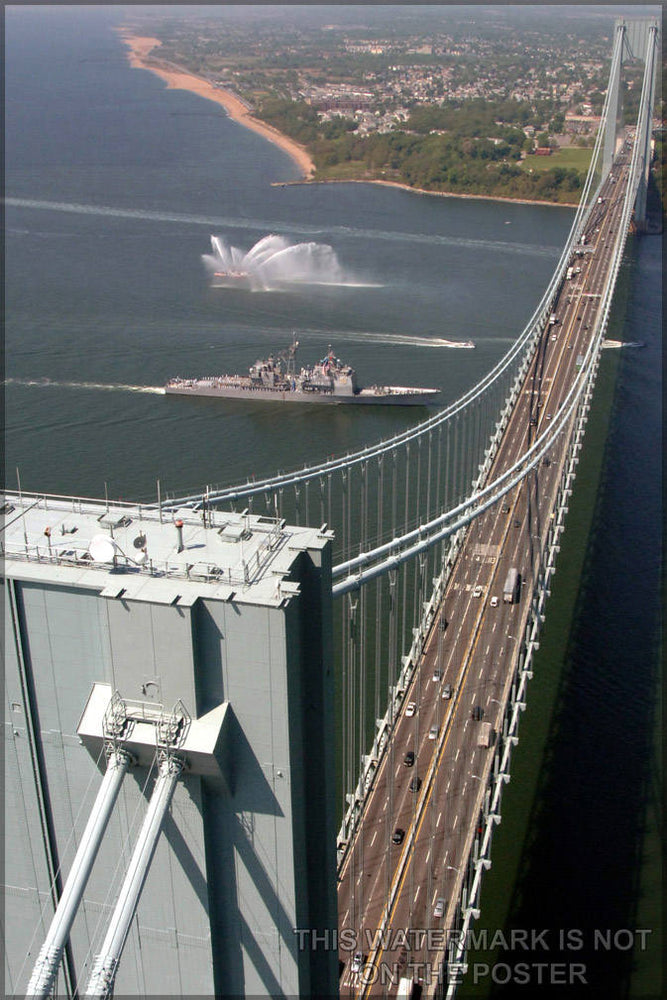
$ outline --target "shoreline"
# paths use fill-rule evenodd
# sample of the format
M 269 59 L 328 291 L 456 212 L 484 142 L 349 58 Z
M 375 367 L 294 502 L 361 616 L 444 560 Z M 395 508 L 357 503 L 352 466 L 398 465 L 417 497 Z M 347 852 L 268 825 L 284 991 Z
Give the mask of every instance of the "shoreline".
M 152 52 L 162 44 L 159 40 L 151 37 L 134 35 L 129 29 L 119 27 L 118 32 L 123 42 L 129 49 L 127 56 L 131 67 L 150 71 L 166 82 L 168 89 L 181 89 L 194 93 L 223 107 L 230 118 L 275 144 L 290 156 L 302 172 L 302 181 L 308 181 L 314 172 L 315 165 L 305 148 L 271 126 L 252 116 L 241 99 L 230 91 L 218 88 L 203 78 L 175 66 L 171 68 L 166 65 L 162 66 L 152 62 Z
M 400 182 L 375 179 L 350 178 L 348 179 L 308 179 L 284 182 L 272 182 L 272 186 L 282 187 L 306 184 L 373 184 L 392 187 L 412 193 L 433 197 L 439 197 L 478 200 L 485 200 L 508 203 L 558 208 L 577 209 L 578 203 L 557 202 L 531 199 L 524 199 L 488 194 L 469 194 L 456 192 L 436 191 L 418 188 Z
M 134 35 L 130 29 L 121 27 L 116 30 L 129 50 L 127 56 L 131 67 L 146 70 L 155 74 L 167 84 L 168 89 L 181 89 L 194 93 L 223 107 L 231 119 L 262 136 L 288 153 L 302 172 L 301 179 L 293 181 L 274 181 L 271 185 L 280 187 L 304 184 L 335 184 L 350 183 L 373 184 L 397 188 L 411 193 L 428 196 L 480 200 L 560 208 L 576 208 L 578 203 L 567 203 L 506 197 L 497 195 L 471 194 L 420 189 L 400 182 L 378 179 L 340 179 L 318 180 L 314 178 L 315 164 L 305 148 L 273 127 L 252 116 L 240 98 L 230 91 L 218 88 L 205 79 L 183 69 L 154 64 L 151 59 L 152 52 L 161 45 L 160 40 L 152 37 Z

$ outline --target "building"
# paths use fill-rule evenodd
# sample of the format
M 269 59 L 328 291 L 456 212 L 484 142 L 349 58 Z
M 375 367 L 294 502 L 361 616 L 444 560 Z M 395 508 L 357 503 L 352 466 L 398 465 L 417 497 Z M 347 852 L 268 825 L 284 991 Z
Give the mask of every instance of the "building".
M 9 494 L 3 499 L 6 615 L 5 836 L 5 980 L 8 993 L 23 994 L 53 965 L 60 996 L 87 992 L 93 970 L 121 995 L 334 995 L 337 990 L 337 953 L 300 949 L 297 929 L 325 930 L 336 926 L 336 893 L 331 632 L 330 533 L 287 525 L 276 518 L 185 509 L 168 515 L 160 508 Z M 52 948 L 75 875 L 80 870 L 90 873 L 70 907 L 60 947 Z M 113 794 L 104 790 L 113 764 L 123 761 Z M 95 819 L 104 798 L 109 824 Z

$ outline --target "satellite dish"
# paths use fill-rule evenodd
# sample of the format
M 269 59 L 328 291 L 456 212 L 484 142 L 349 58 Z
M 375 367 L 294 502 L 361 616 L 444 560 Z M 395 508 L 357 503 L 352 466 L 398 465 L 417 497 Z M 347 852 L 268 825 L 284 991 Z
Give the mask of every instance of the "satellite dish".
M 133 544 L 134 548 L 138 549 L 142 549 L 146 544 L 146 536 L 141 533 L 133 539 Z
M 116 546 L 113 540 L 106 535 L 101 534 L 93 537 L 89 545 L 89 553 L 93 561 L 106 563 L 113 561 L 116 553 Z

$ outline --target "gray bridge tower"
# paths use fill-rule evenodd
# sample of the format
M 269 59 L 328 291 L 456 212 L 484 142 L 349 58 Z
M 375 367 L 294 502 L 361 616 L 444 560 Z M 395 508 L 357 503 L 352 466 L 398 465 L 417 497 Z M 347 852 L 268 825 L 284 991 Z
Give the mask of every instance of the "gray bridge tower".
M 325 531 L 290 527 L 278 519 L 216 512 L 170 516 L 130 506 L 6 495 L 2 544 L 6 565 L 6 888 L 13 918 L 6 925 L 6 980 L 9 992 L 48 997 L 57 981 L 59 994 L 122 995 L 333 995 L 337 987 L 336 952 L 299 950 L 296 928 L 330 929 L 336 927 L 336 887 L 331 640 L 330 535 Z

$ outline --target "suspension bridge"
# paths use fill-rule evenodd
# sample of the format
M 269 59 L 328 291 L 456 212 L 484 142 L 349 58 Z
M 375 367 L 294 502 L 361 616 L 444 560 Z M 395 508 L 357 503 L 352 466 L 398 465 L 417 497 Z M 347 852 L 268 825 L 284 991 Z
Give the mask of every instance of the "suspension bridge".
M 297 954 L 293 933 L 299 911 L 326 928 L 328 803 L 309 805 L 306 795 L 333 764 L 311 704 L 331 713 L 314 667 L 299 666 L 298 708 L 282 733 L 286 746 L 310 739 L 315 762 L 287 755 L 292 783 L 307 799 L 296 804 L 283 789 L 284 769 L 265 764 L 271 785 L 246 762 L 244 719 L 257 715 L 259 675 L 247 688 L 243 657 L 238 651 L 235 681 L 231 653 L 219 681 L 222 639 L 243 649 L 242 628 L 264 629 L 267 649 L 280 630 L 259 617 L 242 620 L 254 586 L 273 621 L 299 590 L 286 554 L 299 551 L 300 583 L 317 591 L 304 554 L 322 561 L 335 531 L 330 594 L 309 598 L 313 620 L 299 626 L 285 612 L 284 698 L 294 683 L 290 657 L 299 648 L 321 652 L 331 604 L 336 642 L 336 727 L 340 737 L 337 813 L 338 984 L 341 996 L 454 995 L 465 971 L 467 932 L 478 915 L 481 877 L 491 864 L 491 845 L 528 692 L 618 275 L 631 226 L 640 231 L 645 221 L 653 104 L 658 60 L 658 24 L 648 19 L 616 23 L 608 91 L 579 207 L 554 274 L 525 329 L 497 365 L 459 400 L 389 440 L 293 472 L 188 496 L 159 498 L 156 510 L 140 509 L 134 557 L 126 560 L 119 540 L 136 513 L 89 502 L 6 494 L 7 533 L 11 629 L 15 637 L 16 711 L 25 710 L 37 806 L 44 831 L 45 885 L 55 914 L 27 988 L 30 995 L 48 997 L 62 961 L 71 993 L 78 974 L 70 934 L 127 767 L 151 768 L 156 745 L 162 754 L 155 792 L 102 947 L 90 970 L 88 995 L 109 996 L 167 811 L 173 801 L 172 840 L 182 818 L 190 844 L 211 844 L 236 859 L 237 898 L 250 898 L 242 948 L 225 922 L 229 878 L 208 859 L 210 920 L 213 976 L 251 991 L 251 967 L 267 989 L 315 994 L 330 974 L 332 938 L 323 936 L 323 961 Z M 51 588 L 71 587 L 72 606 L 95 638 L 115 687 L 78 667 L 82 677 L 95 682 L 75 734 L 99 764 L 107 747 L 108 771 L 65 888 L 60 887 L 59 837 L 49 799 L 48 751 L 39 732 L 39 643 L 30 644 L 31 588 L 47 572 Z M 193 944 L 204 893 L 190 877 L 178 883 L 183 929 L 173 916 L 181 963 L 194 948 L 190 977 L 206 968 Z M 163 518 L 177 525 L 177 555 L 189 558 L 182 532 L 199 532 L 196 547 L 208 555 L 214 528 L 218 553 L 240 553 L 240 562 L 206 571 L 173 557 Z M 622 123 L 622 68 L 628 58 L 645 63 L 638 117 L 632 125 Z M 303 910 L 293 852 L 321 884 Z M 111 530 L 77 551 L 75 516 Z M 261 790 L 262 807 L 244 808 L 235 802 L 244 765 L 248 785 Z M 272 677 L 265 698 L 272 727 L 283 719 L 270 705 L 278 688 L 278 652 L 271 653 Z M 159 573 L 146 555 L 147 524 L 167 556 Z M 83 614 L 83 590 L 97 585 L 105 611 Z M 264 961 L 263 905 L 277 922 Z M 233 741 L 240 761 L 235 772 L 221 747 Z M 287 815 L 303 833 L 304 844 L 275 818 Z M 183 786 L 202 807 L 184 813 Z M 142 664 L 158 653 L 165 662 L 150 675 Z M 132 629 L 146 640 L 146 653 L 133 649 Z M 55 516 L 62 517 L 59 548 L 51 531 Z M 147 628 L 143 601 L 155 606 Z M 89 932 L 81 953 L 92 953 Z
M 173 508 L 224 504 L 276 513 L 294 521 L 335 526 L 337 542 L 333 589 L 338 618 L 342 742 L 341 823 L 338 841 L 339 969 L 341 996 L 387 996 L 403 981 L 434 996 L 453 996 L 465 970 L 466 933 L 477 915 L 481 875 L 491 864 L 491 842 L 527 696 L 527 689 L 573 486 L 618 272 L 631 226 L 640 231 L 645 221 L 658 29 L 654 21 L 617 21 L 607 95 L 587 177 L 569 236 L 550 282 L 526 327 L 502 360 L 469 392 L 435 416 L 389 440 L 298 471 L 174 501 Z M 622 67 L 626 58 L 645 62 L 638 122 L 621 128 Z

